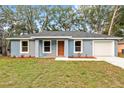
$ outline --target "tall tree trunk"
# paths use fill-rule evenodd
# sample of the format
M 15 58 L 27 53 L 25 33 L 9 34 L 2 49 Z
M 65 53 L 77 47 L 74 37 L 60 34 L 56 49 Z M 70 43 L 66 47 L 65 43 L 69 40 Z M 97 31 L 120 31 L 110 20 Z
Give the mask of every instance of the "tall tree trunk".
M 44 22 L 42 26 L 41 31 L 44 31 L 47 25 L 48 21 L 48 15 L 47 15 Z
M 109 29 L 108 34 L 109 35 L 111 35 L 112 31 L 112 29 L 114 22 L 115 19 L 118 11 L 120 9 L 119 6 L 115 6 L 114 12 L 111 20 Z

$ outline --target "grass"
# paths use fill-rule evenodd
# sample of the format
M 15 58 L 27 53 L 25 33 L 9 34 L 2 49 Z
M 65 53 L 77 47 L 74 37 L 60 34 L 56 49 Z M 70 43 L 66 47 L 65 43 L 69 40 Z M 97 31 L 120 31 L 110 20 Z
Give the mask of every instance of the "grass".
M 120 54 L 119 57 L 124 58 L 124 54 Z
M 46 59 L 26 58 L 22 58 L 24 59 L 18 58 L 14 58 L 0 57 L 0 87 L 17 87 L 22 88 L 22 87 L 26 88 L 37 87 L 54 88 L 56 87 L 61 88 L 59 87 L 65 88 L 63 87 L 70 88 L 70 87 L 73 88 L 79 87 L 77 88 L 88 87 L 124 87 L 124 70 L 115 66 L 112 65 L 105 62 L 55 62 L 54 59 Z

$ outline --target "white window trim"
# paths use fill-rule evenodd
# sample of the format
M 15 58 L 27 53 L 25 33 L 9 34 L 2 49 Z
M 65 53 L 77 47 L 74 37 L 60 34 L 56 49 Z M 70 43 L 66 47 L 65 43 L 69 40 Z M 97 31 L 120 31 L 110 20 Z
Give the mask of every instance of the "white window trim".
M 50 40 L 43 40 L 43 48 L 42 46 L 43 53 L 52 53 L 52 41 Z M 44 49 L 44 42 L 46 41 L 50 41 L 50 52 L 45 52 Z
M 20 40 L 20 53 L 29 53 L 29 40 Z M 28 51 L 27 52 L 23 52 L 22 49 L 22 43 L 23 41 L 27 41 L 28 43 Z
M 74 53 L 83 53 L 83 41 L 81 40 L 74 40 L 74 46 L 73 50 L 74 48 Z M 80 52 L 76 52 L 75 49 L 75 42 L 77 41 L 81 41 L 81 51 Z

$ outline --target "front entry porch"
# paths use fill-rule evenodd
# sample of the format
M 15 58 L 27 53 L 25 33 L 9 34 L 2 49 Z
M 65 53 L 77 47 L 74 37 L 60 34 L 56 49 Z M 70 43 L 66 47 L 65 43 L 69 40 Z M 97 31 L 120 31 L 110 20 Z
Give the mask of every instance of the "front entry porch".
M 68 58 L 68 39 L 43 39 L 41 40 L 35 40 L 35 57 L 49 58 L 52 57 L 52 58 L 61 57 Z

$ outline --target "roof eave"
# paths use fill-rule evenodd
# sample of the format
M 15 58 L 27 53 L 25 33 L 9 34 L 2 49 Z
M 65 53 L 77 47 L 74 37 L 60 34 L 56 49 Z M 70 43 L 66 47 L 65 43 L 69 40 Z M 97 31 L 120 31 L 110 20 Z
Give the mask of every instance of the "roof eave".
M 23 40 L 21 39 L 26 40 L 36 39 L 47 38 L 63 38 L 61 39 L 66 38 L 72 38 L 72 36 L 32 36 L 29 38 L 17 38 L 19 37 L 15 38 L 5 38 L 8 40 Z
M 31 38 L 5 38 L 8 40 L 29 40 L 33 38 Z
M 70 39 L 104 39 L 109 40 L 113 39 L 116 40 L 120 40 L 124 38 L 120 37 L 96 37 L 98 38 L 94 37 L 90 37 L 78 38 L 74 38 L 71 36 L 38 36 L 40 37 L 36 36 L 33 36 L 29 38 L 5 38 L 8 40 L 28 40 L 37 39 L 46 38 L 44 39 L 50 38 L 48 39 L 53 38 L 60 38 L 64 39 L 62 38 L 67 39 L 65 38 Z
M 120 40 L 124 38 L 118 37 L 96 37 L 98 38 L 94 37 L 89 37 L 91 38 L 84 37 L 86 38 L 71 38 L 74 39 L 101 39 L 112 40 L 110 39 Z

